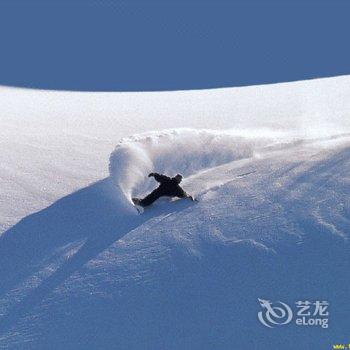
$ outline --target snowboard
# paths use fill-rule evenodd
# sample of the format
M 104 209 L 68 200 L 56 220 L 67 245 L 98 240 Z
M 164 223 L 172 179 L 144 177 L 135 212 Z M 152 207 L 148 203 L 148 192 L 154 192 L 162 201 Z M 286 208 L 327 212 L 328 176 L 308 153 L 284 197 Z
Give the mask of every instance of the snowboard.
M 144 212 L 145 208 L 146 207 L 143 207 L 140 203 L 141 199 L 136 197 L 134 197 L 133 196 L 132 201 L 139 214 L 142 214 Z M 192 197 L 191 200 L 194 202 L 198 202 L 198 199 Z M 188 198 L 183 198 L 186 199 L 190 199 Z M 180 200 L 182 199 L 178 199 L 176 200 Z
M 142 214 L 144 211 L 144 207 L 142 207 L 140 203 L 141 199 L 139 198 L 134 198 L 136 197 L 132 198 L 132 201 L 139 214 Z

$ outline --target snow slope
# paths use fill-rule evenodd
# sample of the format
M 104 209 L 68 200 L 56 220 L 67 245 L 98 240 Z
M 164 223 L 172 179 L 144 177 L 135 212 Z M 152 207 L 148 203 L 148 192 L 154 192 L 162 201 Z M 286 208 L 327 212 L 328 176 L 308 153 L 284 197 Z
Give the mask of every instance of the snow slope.
M 350 120 L 350 77 L 335 78 L 284 84 L 203 91 L 152 93 L 90 93 L 52 92 L 2 88 L 0 162 L 0 223 L 3 233 L 0 239 L 0 347 L 14 349 L 278 349 L 330 348 L 334 343 L 347 342 L 349 284 L 347 280 L 349 264 Z M 300 327 L 292 324 L 268 330 L 257 321 L 257 314 L 260 309 L 258 298 L 286 302 L 292 305 L 298 300 L 329 300 L 330 306 L 330 328 Z M 198 198 L 199 202 L 161 200 L 139 216 L 130 203 L 130 196 L 144 194 L 156 184 L 145 176 L 151 171 L 185 174 L 184 188 Z

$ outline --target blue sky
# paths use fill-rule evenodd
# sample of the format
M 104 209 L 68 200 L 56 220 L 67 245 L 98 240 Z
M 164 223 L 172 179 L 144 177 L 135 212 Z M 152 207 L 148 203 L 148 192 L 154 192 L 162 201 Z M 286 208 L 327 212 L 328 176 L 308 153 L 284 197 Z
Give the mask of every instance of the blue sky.
M 57 1 L 5 1 L 0 3 L 0 84 L 5 85 L 54 89 L 123 91 L 188 89 L 246 85 L 289 81 L 346 74 L 350 74 L 350 48 L 348 43 L 350 30 L 350 2 L 345 0 L 303 0 L 215 1 L 183 0 L 115 1 L 111 0 Z

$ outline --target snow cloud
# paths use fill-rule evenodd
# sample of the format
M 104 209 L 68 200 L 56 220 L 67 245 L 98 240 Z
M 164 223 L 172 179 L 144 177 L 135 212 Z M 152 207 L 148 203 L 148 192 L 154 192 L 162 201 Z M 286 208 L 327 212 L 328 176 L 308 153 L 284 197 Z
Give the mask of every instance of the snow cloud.
M 188 176 L 205 169 L 227 163 L 236 160 L 254 156 L 254 151 L 273 144 L 280 135 L 277 133 L 260 131 L 259 133 L 230 130 L 226 131 L 221 131 L 201 129 L 169 129 L 164 131 L 143 133 L 122 139 L 111 154 L 109 168 L 111 177 L 118 190 L 129 200 L 135 190 L 145 189 L 147 185 L 147 175 L 151 172 L 164 172 L 170 176 L 179 173 Z

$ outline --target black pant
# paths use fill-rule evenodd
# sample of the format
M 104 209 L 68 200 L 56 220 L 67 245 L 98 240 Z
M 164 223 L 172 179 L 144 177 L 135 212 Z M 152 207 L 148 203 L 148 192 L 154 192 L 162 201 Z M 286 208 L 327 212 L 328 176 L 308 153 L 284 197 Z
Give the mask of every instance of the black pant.
M 157 188 L 144 198 L 140 201 L 140 205 L 144 207 L 151 205 L 154 202 L 161 197 L 164 196 L 170 197 L 187 198 L 186 194 L 184 191 L 180 192 L 178 191 L 174 193 L 175 192 L 168 192 L 161 189 Z
M 158 199 L 162 196 L 164 196 L 163 192 L 158 190 L 159 189 L 156 189 L 153 191 L 148 195 L 140 201 L 141 206 L 146 207 L 144 206 L 148 206 Z

